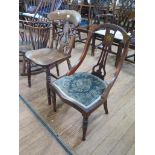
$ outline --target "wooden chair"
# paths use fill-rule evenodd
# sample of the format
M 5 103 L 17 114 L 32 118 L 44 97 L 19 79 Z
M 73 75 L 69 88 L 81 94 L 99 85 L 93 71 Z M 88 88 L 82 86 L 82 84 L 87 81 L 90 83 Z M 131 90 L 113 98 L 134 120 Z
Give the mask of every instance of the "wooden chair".
M 62 0 L 24 0 L 25 12 L 20 12 L 20 18 L 30 21 L 48 21 L 47 15 L 52 11 L 56 10 L 60 7 L 61 1 Z
M 27 75 L 27 71 L 26 73 L 27 67 L 27 61 L 25 57 L 25 53 L 30 50 L 36 50 L 41 48 L 45 48 L 47 45 L 48 40 L 49 36 L 50 28 L 50 24 L 49 22 L 47 26 L 47 22 L 45 23 L 42 22 L 42 23 L 26 21 L 22 21 L 23 24 L 23 28 L 21 29 L 19 29 L 19 56 L 21 57 L 22 67 L 22 71 L 21 75 Z M 36 68 L 34 64 L 31 64 L 32 75 L 40 72 L 41 70 L 41 68 Z
M 53 107 L 54 111 L 56 111 L 56 93 L 62 100 L 62 101 L 71 106 L 77 110 L 82 113 L 83 119 L 83 123 L 82 127 L 83 129 L 83 133 L 82 140 L 85 140 L 88 123 L 88 118 L 92 112 L 96 110 L 99 106 L 103 105 L 105 110 L 105 113 L 108 114 L 107 101 L 108 95 L 116 80 L 120 71 L 124 60 L 128 51 L 129 41 L 130 37 L 129 37 L 124 29 L 116 25 L 112 24 L 105 24 L 103 25 L 99 25 L 95 27 L 90 32 L 89 30 L 88 37 L 86 43 L 84 47 L 83 56 L 80 60 L 67 74 L 67 75 L 51 83 L 50 85 Z M 93 33 L 98 30 L 106 30 L 105 35 L 102 39 L 103 48 L 102 49 L 100 56 L 96 65 L 92 68 L 92 72 L 91 73 L 83 72 L 79 72 L 75 73 L 75 72 L 81 64 L 85 57 L 87 53 L 90 41 L 92 39 Z M 106 80 L 106 62 L 109 51 L 110 50 L 114 40 L 115 36 L 118 31 L 122 34 L 122 39 L 123 47 L 125 48 L 122 49 L 120 57 L 119 62 L 115 71 L 110 77 L 112 77 L 108 80 Z
M 48 16 L 49 19 L 54 23 L 55 19 L 57 21 L 61 21 L 60 24 L 64 23 L 63 28 L 63 33 L 56 35 L 55 39 L 54 39 L 50 37 L 50 43 L 48 47 L 47 48 L 43 48 L 38 50 L 34 50 L 26 52 L 26 57 L 28 60 L 28 84 L 30 88 L 31 86 L 31 63 L 33 63 L 43 68 L 46 73 L 46 81 L 47 89 L 48 103 L 51 104 L 50 101 L 50 88 L 49 90 L 50 77 L 52 76 L 55 78 L 57 78 L 54 74 L 50 73 L 50 69 L 65 61 L 67 61 L 68 67 L 70 70 L 71 66 L 69 58 L 71 57 L 71 52 L 74 44 L 76 31 L 76 27 L 79 23 L 81 21 L 81 17 L 79 13 L 75 11 L 65 10 L 58 10 L 60 11 L 51 12 Z M 55 31 L 54 26 L 52 26 L 52 30 L 51 32 L 52 36 L 55 36 Z M 57 68 L 57 72 L 59 72 L 58 67 Z
M 88 9 L 87 19 L 86 16 L 84 22 L 80 24 L 78 28 L 79 40 L 76 41 L 79 42 L 85 43 L 85 41 L 87 37 L 81 37 L 81 33 L 86 34 L 88 33 L 88 30 L 95 26 L 97 24 L 99 24 L 98 16 L 99 14 L 102 15 L 110 13 L 112 13 L 115 7 L 114 8 L 115 4 L 115 0 L 113 4 L 112 0 L 98 0 L 94 1 L 91 1 L 91 3 L 87 5 Z M 112 8 L 111 10 L 111 6 L 113 6 Z M 81 9 L 82 11 L 82 6 Z M 84 6 L 85 8 L 85 5 Z
M 106 22 L 113 23 L 114 23 L 124 28 L 132 37 L 129 47 L 134 50 L 135 49 L 135 45 L 133 32 L 135 31 L 135 12 L 133 7 L 132 7 L 134 3 L 134 0 L 130 0 L 130 3 L 129 2 L 129 0 L 128 0 L 128 4 L 126 1 L 125 5 L 126 4 L 124 7 L 124 2 L 119 9 L 118 11 L 117 9 L 117 15 L 116 12 L 111 17 L 112 20 L 106 20 Z M 93 56 L 95 53 L 95 49 L 101 49 L 102 51 L 102 45 L 101 40 L 102 42 L 102 37 L 104 36 L 105 32 L 103 31 L 96 31 L 94 34 L 92 41 L 92 48 L 91 55 Z M 119 46 L 120 41 L 122 38 L 122 36 L 118 33 L 117 33 L 114 44 L 112 45 Z M 117 65 L 117 54 L 119 55 L 118 51 L 116 52 L 115 52 L 111 50 L 109 52 L 116 55 L 116 60 L 115 64 Z M 127 58 L 135 57 L 135 54 L 131 54 L 133 55 L 128 55 L 128 57 L 124 60 L 135 63 Z M 96 43 L 97 40 L 101 42 L 100 43 Z M 103 16 L 109 16 L 109 14 L 105 15 Z M 100 17 L 102 18 L 102 16 L 97 16 Z M 128 5 L 131 4 L 133 4 L 132 5 Z

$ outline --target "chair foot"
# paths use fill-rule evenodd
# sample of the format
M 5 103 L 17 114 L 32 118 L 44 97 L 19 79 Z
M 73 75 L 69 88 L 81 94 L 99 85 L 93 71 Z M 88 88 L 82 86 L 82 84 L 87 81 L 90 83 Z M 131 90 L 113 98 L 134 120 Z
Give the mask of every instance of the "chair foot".
M 107 99 L 103 104 L 105 112 L 105 114 L 108 114 L 107 101 Z
M 86 139 L 86 135 L 88 124 L 88 117 L 84 116 L 83 117 L 83 128 L 82 126 L 83 130 L 83 135 L 82 140 L 85 141 Z

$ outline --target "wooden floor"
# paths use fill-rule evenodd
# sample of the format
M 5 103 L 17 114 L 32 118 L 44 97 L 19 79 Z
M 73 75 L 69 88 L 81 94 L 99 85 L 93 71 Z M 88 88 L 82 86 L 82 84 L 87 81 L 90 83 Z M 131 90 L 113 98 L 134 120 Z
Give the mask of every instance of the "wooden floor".
M 53 154 L 66 155 L 66 153 L 64 149 L 60 146 L 54 138 L 49 135 L 48 131 L 45 130 L 45 129 L 32 114 L 27 107 L 23 104 L 21 100 L 18 102 L 20 102 L 19 107 L 20 105 L 20 116 L 19 123 L 20 121 L 19 134 L 19 139 L 20 137 L 19 143 L 20 141 L 19 149 L 20 155 L 29 155 L 40 154 L 49 155 Z
M 57 113 L 53 112 L 52 106 L 48 106 L 47 101 L 46 92 L 45 73 L 38 74 L 32 77 L 32 87 L 28 89 L 27 82 L 27 77 L 20 77 L 20 93 L 31 105 L 40 116 L 45 120 L 47 124 L 55 130 L 64 141 L 64 142 L 70 146 L 77 155 L 134 155 L 135 149 L 135 119 L 134 112 L 135 82 L 135 67 L 133 64 L 125 62 L 123 66 L 122 70 L 109 96 L 108 102 L 109 114 L 105 116 L 104 111 L 102 106 L 95 111 L 89 118 L 89 124 L 85 143 L 81 141 L 82 133 L 81 122 L 82 124 L 82 117 L 80 113 L 71 107 L 65 104 L 57 97 Z M 47 150 L 47 154 L 50 154 L 50 149 L 52 155 L 57 153 L 52 153 L 52 144 L 58 154 L 65 154 L 61 147 L 57 144 L 55 140 L 50 137 L 43 127 L 31 116 L 27 109 L 20 104 L 20 154 L 36 154 L 45 155 Z M 95 62 L 101 52 L 97 51 L 94 57 L 90 56 L 90 50 L 83 64 L 78 71 L 89 71 Z M 73 65 L 79 57 L 83 48 L 80 44 L 77 44 L 73 52 L 72 59 Z M 108 63 L 107 70 L 111 72 L 114 65 L 115 57 L 114 55 L 109 55 L 108 59 Z M 64 74 L 67 70 L 67 64 L 65 63 L 60 66 L 60 72 Z M 54 68 L 51 72 L 55 72 Z M 21 127 L 24 125 L 26 127 Z M 24 113 L 22 109 L 24 109 Z M 37 129 L 37 133 L 35 132 Z

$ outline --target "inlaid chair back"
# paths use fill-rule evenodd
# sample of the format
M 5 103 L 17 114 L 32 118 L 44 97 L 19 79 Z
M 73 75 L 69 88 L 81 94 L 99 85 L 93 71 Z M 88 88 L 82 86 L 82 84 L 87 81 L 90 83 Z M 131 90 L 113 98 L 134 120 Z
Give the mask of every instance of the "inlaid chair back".
M 55 38 L 56 39 L 52 40 L 52 48 L 54 48 L 58 49 L 59 52 L 62 52 L 66 54 L 70 54 L 72 50 L 75 39 L 76 31 L 76 29 L 81 20 L 81 17 L 79 13 L 73 10 L 62 10 L 60 11 L 56 11 L 49 14 L 48 17 L 53 23 L 53 27 L 52 36 L 55 36 Z M 64 28 L 62 29 L 58 29 L 59 25 Z M 57 22 L 58 20 L 61 22 Z M 56 21 L 56 24 L 54 24 L 55 22 Z
M 109 53 L 111 50 L 113 44 L 115 40 L 115 38 L 119 38 L 117 37 L 119 36 L 121 44 L 123 44 L 124 49 L 123 50 L 120 57 L 121 57 L 118 67 L 117 66 L 116 71 L 114 74 L 114 79 L 112 80 L 116 79 L 120 70 L 126 55 L 128 51 L 129 41 L 130 43 L 130 38 L 126 31 L 121 27 L 114 24 L 107 24 L 109 23 L 105 24 L 99 25 L 95 27 L 90 31 L 89 32 L 87 40 L 87 42 L 90 41 L 92 36 L 95 31 L 104 31 L 105 36 L 104 34 L 102 37 L 102 47 L 103 47 L 97 63 L 92 69 L 92 74 L 98 77 L 103 80 L 105 79 L 106 73 L 106 65 L 107 57 Z M 76 67 L 72 69 L 68 74 L 69 75 L 73 74 L 77 69 Z M 93 33 L 91 32 L 92 30 L 93 32 Z M 85 46 L 87 46 L 86 44 Z
M 127 51 L 129 43 L 129 37 L 124 29 L 115 25 L 107 24 L 106 24 L 99 26 L 99 30 L 105 31 L 105 35 L 102 38 L 102 47 L 101 53 L 99 59 L 97 63 L 93 68 L 92 70 L 92 74 L 98 77 L 103 80 L 105 79 L 106 73 L 106 65 L 107 57 L 109 53 L 111 50 L 114 40 L 119 36 L 122 40 L 123 46 L 124 48 L 122 52 L 121 59 L 119 63 L 120 63 L 118 68 L 116 68 L 116 72 L 113 74 L 115 75 L 113 80 L 115 80 L 116 79 L 122 65 L 124 59 L 127 53 Z
M 82 113 L 83 119 L 83 126 L 82 124 L 83 133 L 82 140 L 85 140 L 88 123 L 88 118 L 92 112 L 96 110 L 99 106 L 103 105 L 105 110 L 105 113 L 108 114 L 107 102 L 107 98 L 111 89 L 117 78 L 122 66 L 124 60 L 128 51 L 129 42 L 130 38 L 124 29 L 116 25 L 112 24 L 106 24 L 102 25 L 98 25 L 91 30 L 93 31 L 89 31 L 87 41 L 86 43 L 83 51 L 84 51 L 83 55 L 76 65 L 68 72 L 66 76 L 61 77 L 61 78 L 56 80 L 49 85 L 51 85 L 53 108 L 56 112 L 56 94 L 66 103 L 71 106 L 77 110 Z M 93 36 L 94 32 L 100 30 L 105 31 L 105 35 L 102 39 L 102 43 L 103 47 L 102 51 L 99 57 L 96 65 L 92 68 L 92 72 L 91 73 L 85 72 L 75 72 L 81 64 L 85 57 L 88 50 L 89 44 Z M 115 71 L 112 74 L 108 80 L 106 80 L 106 65 L 107 57 L 109 52 L 107 51 L 111 50 L 112 45 L 115 39 L 116 35 L 119 35 L 122 39 L 121 44 L 123 44 L 124 49 L 122 49 L 119 61 Z

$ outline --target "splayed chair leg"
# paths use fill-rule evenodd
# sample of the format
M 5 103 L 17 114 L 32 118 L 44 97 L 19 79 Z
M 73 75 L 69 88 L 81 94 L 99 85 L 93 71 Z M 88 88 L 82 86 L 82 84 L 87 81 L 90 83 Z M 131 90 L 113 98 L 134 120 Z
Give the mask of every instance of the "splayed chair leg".
M 84 142 L 86 138 L 86 134 L 88 125 L 88 116 L 83 116 L 83 128 L 82 126 L 83 130 L 83 135 L 82 139 Z
M 108 114 L 107 101 L 107 99 L 103 104 L 105 112 L 105 114 Z

